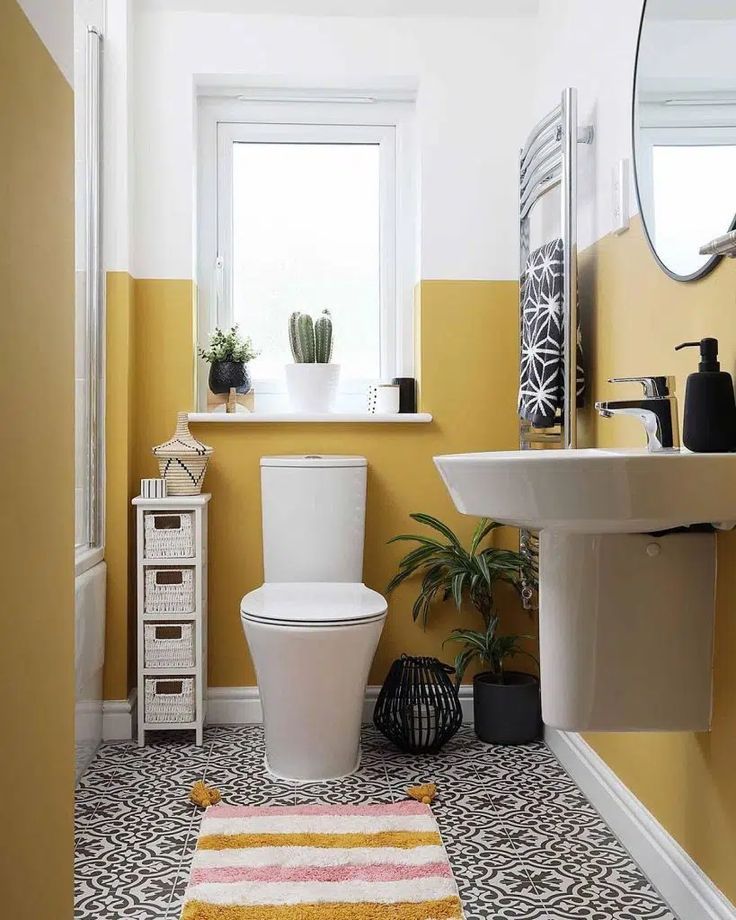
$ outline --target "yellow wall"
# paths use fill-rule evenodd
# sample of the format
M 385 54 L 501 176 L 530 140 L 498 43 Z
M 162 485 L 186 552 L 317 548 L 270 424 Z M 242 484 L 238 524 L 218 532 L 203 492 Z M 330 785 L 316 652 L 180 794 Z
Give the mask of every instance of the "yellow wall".
M 736 532 L 718 536 L 717 618 L 715 643 L 713 724 L 710 734 L 596 734 L 586 736 L 593 747 L 732 901 L 736 901 L 736 621 Z M 733 374 L 736 369 L 736 264 L 725 261 L 703 281 L 686 284 L 674 282 L 661 271 L 650 254 L 638 219 L 628 234 L 603 238 L 584 254 L 581 265 L 581 304 L 588 321 L 586 343 L 592 371 L 592 391 L 596 399 L 623 395 L 622 385 L 607 384 L 608 376 L 677 373 L 681 411 L 684 402 L 685 378 L 696 367 L 697 351 L 673 352 L 677 343 L 710 335 L 720 338 L 722 367 Z M 632 446 L 644 444 L 640 423 L 629 419 L 600 420 L 589 412 L 583 426 L 586 442 L 606 446 Z
M 196 435 L 215 449 L 205 488 L 214 495 L 210 508 L 210 686 L 254 685 L 255 677 L 241 630 L 238 605 L 242 595 L 262 582 L 259 458 L 266 454 L 315 452 L 363 454 L 369 461 L 365 564 L 365 581 L 381 591 L 394 573 L 403 548 L 385 544 L 392 535 L 414 527 L 407 514 L 421 510 L 436 514 L 467 535 L 475 522 L 456 513 L 432 462 L 433 454 L 455 451 L 514 448 L 518 440 L 515 399 L 518 358 L 518 286 L 511 282 L 423 282 L 418 300 L 419 356 L 423 408 L 435 414 L 431 425 L 270 424 L 239 426 L 204 424 L 191 426 Z M 149 449 L 172 434 L 176 412 L 193 405 L 193 286 L 187 281 L 139 280 L 135 285 L 136 442 L 133 486 L 141 476 L 158 475 Z M 380 682 L 392 660 L 404 651 L 449 656 L 454 652 L 440 645 L 457 618 L 451 607 L 439 614 L 426 634 L 410 618 L 413 589 L 407 585 L 394 596 L 370 680 Z M 133 650 L 108 647 L 108 668 L 115 668 L 116 682 L 107 684 L 108 696 L 125 697 L 124 662 Z M 529 632 L 529 622 L 511 597 L 504 597 L 508 628 Z M 108 524 L 108 547 L 125 539 L 122 525 L 114 533 Z
M 0 845 L 0 886 L 4 916 L 25 920 L 72 917 L 73 907 L 74 658 L 74 315 L 73 92 L 14 0 L 0 0 L 0 183 L 0 265 L 3 329 L 0 339 L 0 374 L 2 447 L 0 573 L 4 633 L 0 648 L 0 697 L 4 702 L 2 725 L 2 771 L 13 790 Z

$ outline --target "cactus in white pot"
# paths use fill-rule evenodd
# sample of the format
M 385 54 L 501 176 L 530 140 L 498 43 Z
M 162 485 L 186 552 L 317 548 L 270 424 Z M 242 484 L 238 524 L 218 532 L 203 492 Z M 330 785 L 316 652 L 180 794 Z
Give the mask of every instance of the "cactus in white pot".
M 329 310 L 324 310 L 322 314 L 314 323 L 315 348 L 315 359 L 317 363 L 329 364 L 331 360 L 333 345 L 333 331 L 332 322 Z
M 286 365 L 287 387 L 292 407 L 296 412 L 320 414 L 330 412 L 335 400 L 340 368 L 339 364 L 331 363 L 333 344 L 333 326 L 329 310 L 324 310 L 315 322 L 309 314 L 297 312 L 291 314 L 288 323 L 289 340 L 294 363 Z

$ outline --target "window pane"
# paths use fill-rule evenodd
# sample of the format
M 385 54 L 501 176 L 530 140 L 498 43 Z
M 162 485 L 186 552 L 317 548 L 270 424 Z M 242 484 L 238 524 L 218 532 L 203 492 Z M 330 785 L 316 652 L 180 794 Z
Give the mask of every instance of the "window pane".
M 734 216 L 736 196 L 736 146 L 724 144 L 705 145 L 658 145 L 653 148 L 653 176 L 655 239 L 656 248 L 667 265 L 675 272 L 684 275 L 694 272 L 707 260 L 698 254 L 699 246 L 728 231 Z
M 332 312 L 335 340 L 333 361 L 342 364 L 341 379 L 376 378 L 380 375 L 379 322 L 379 146 L 375 144 L 296 144 L 236 142 L 233 152 L 233 315 L 242 332 L 251 336 L 263 354 L 251 365 L 254 377 L 264 379 L 283 378 L 283 365 L 291 361 L 286 320 L 295 309 L 316 315 L 326 308 Z

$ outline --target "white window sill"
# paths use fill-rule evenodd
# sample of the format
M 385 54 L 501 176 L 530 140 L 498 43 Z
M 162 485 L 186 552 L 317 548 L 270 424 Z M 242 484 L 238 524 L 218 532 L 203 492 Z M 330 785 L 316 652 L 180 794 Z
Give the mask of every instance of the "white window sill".
M 96 547 L 94 548 L 86 548 L 77 550 L 75 556 L 75 577 L 78 577 L 101 562 L 104 557 L 104 547 Z
M 221 412 L 191 412 L 188 416 L 189 422 L 202 423 L 250 424 L 275 423 L 341 423 L 345 424 L 362 423 L 376 424 L 380 423 L 403 424 L 432 423 L 432 414 L 426 413 L 372 414 L 365 412 L 353 412 L 349 413 L 339 412 L 324 414 L 272 413 L 245 412 L 227 413 Z

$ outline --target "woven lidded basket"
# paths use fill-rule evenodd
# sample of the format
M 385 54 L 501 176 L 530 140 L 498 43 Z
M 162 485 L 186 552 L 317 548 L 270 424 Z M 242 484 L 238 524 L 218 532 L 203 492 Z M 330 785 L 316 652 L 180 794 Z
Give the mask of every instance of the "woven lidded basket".
M 152 452 L 159 462 L 160 475 L 165 480 L 168 495 L 193 495 L 201 493 L 208 461 L 213 449 L 197 440 L 189 430 L 187 413 L 178 413 L 175 433 L 169 440 L 153 448 Z

